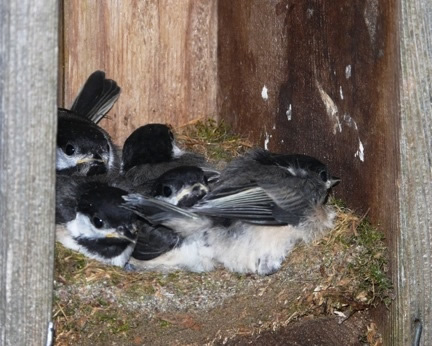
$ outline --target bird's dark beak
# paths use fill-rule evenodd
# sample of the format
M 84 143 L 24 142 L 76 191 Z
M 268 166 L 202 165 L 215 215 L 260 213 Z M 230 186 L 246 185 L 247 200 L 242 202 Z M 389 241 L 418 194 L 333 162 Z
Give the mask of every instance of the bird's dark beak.
M 330 178 L 330 187 L 333 187 L 340 183 L 341 179 L 337 177 L 334 177 L 334 176 Z
M 209 190 L 208 187 L 200 183 L 197 183 L 192 186 L 183 189 L 183 190 L 178 197 L 178 201 L 177 206 L 185 208 L 191 207 L 200 200 L 207 194 Z
M 131 224 L 133 225 L 127 225 L 129 226 L 122 225 L 116 228 L 116 231 L 107 235 L 107 237 L 122 239 L 128 240 L 129 241 L 133 243 L 135 243 L 137 238 L 137 233 L 138 229 L 135 224 Z

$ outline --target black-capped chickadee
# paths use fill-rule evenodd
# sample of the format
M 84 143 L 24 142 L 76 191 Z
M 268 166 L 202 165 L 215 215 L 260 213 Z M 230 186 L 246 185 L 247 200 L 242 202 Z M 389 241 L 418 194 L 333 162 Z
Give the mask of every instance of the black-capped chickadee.
M 212 184 L 216 182 L 219 176 L 219 172 L 211 170 L 204 171 L 202 168 L 195 166 L 180 166 L 175 168 L 171 169 L 164 173 L 154 181 L 150 192 L 150 196 L 167 201 L 167 202 L 182 208 L 187 208 L 191 207 L 200 201 L 205 196 L 209 193 L 209 184 Z
M 68 248 L 82 253 L 88 257 L 104 263 L 123 267 L 129 259 L 137 240 L 137 234 L 143 223 L 139 216 L 122 207 L 123 198 L 128 193 L 121 188 L 113 186 L 101 179 L 99 181 L 90 177 L 74 177 L 57 175 L 56 192 L 56 228 L 57 240 Z
M 302 155 L 287 155 L 275 154 L 261 150 L 254 150 L 243 156 L 232 161 L 223 171 L 213 190 L 191 208 L 180 208 L 163 200 L 145 197 L 138 194 L 125 196 L 125 206 L 155 225 L 161 225 L 177 233 L 183 241 L 164 254 L 150 261 L 131 259 L 130 263 L 139 270 L 153 269 L 160 270 L 186 269 L 193 271 L 209 271 L 219 264 L 234 272 L 250 272 L 265 275 L 271 274 L 279 269 L 284 259 L 299 241 L 309 242 L 331 228 L 335 214 L 332 208 L 325 205 L 329 189 L 339 181 L 328 173 L 326 166 L 314 158 Z
M 89 175 L 102 174 L 117 169 L 119 165 L 119 156 L 116 148 L 107 132 L 101 128 L 96 124 L 112 107 L 120 95 L 120 88 L 115 81 L 105 78 L 105 73 L 101 71 L 96 71 L 90 75 L 73 104 L 70 110 L 58 108 L 58 121 L 56 170 L 58 174 L 69 175 Z
M 166 172 L 153 182 L 151 187 L 148 189 L 147 194 L 157 199 L 163 200 L 171 204 L 184 208 L 191 207 L 203 198 L 209 192 L 209 182 L 218 177 L 195 166 L 181 166 L 173 169 Z M 146 226 L 141 228 L 138 237 L 137 244 L 131 256 L 139 260 L 151 260 L 175 248 L 181 246 L 184 238 L 175 231 L 160 224 L 153 225 L 148 223 Z
M 133 186 L 137 186 L 155 179 L 170 169 L 182 166 L 198 166 L 212 171 L 211 167 L 201 155 L 181 150 L 176 144 L 174 136 L 169 127 L 163 124 L 147 124 L 135 130 L 125 141 L 122 152 L 122 172 L 125 177 Z

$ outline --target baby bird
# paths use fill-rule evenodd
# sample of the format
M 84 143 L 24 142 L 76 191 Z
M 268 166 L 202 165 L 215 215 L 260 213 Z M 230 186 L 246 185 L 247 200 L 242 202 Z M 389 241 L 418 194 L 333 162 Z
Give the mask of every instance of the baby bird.
M 118 187 L 112 186 L 103 179 L 93 179 L 86 177 L 57 176 L 56 199 L 56 227 L 57 240 L 66 247 L 82 253 L 88 257 L 104 263 L 123 267 L 127 263 L 134 248 L 137 238 L 137 234 L 144 221 L 137 215 L 122 207 L 123 197 L 127 195 L 126 191 Z
M 203 156 L 193 153 L 181 150 L 176 144 L 174 136 L 168 126 L 161 124 L 147 124 L 135 130 L 125 141 L 122 152 L 122 173 L 127 181 L 133 186 L 137 186 L 147 183 L 156 179 L 168 170 L 181 166 L 198 166 L 210 172 L 218 173 L 212 169 Z
M 101 128 L 96 124 L 112 107 L 120 95 L 120 89 L 115 81 L 105 78 L 105 73 L 101 71 L 95 71 L 89 77 L 73 104 L 70 110 L 58 108 L 58 121 L 56 170 L 58 174 L 69 175 L 90 175 L 103 174 L 118 169 L 119 161 L 118 149 L 116 148 L 107 132 Z
M 155 226 L 160 225 L 173 231 L 179 235 L 181 241 L 170 250 L 150 261 L 141 261 L 133 259 L 129 262 L 139 270 L 155 269 L 162 270 L 184 269 L 194 271 L 208 271 L 219 265 L 236 272 L 269 275 L 279 270 L 284 259 L 299 241 L 310 242 L 332 227 L 335 214 L 331 207 L 325 205 L 329 190 L 340 180 L 330 175 L 326 166 L 316 159 L 308 156 L 275 154 L 262 150 L 254 150 L 230 163 L 222 172 L 212 191 L 190 208 L 180 208 L 160 199 L 153 199 L 136 194 L 125 196 L 125 207 L 137 213 Z M 140 251 L 138 246 L 133 253 Z
M 154 181 L 152 185 L 149 189 L 149 195 L 155 198 L 180 207 L 191 207 L 204 197 L 208 193 L 209 189 L 208 183 L 218 176 L 211 174 L 207 176 L 201 168 L 194 166 L 181 166 L 167 171 Z M 181 246 L 184 238 L 173 230 L 160 224 L 154 225 L 150 223 L 140 229 L 136 246 L 132 255 L 135 259 L 146 261 L 154 259 L 176 247 Z

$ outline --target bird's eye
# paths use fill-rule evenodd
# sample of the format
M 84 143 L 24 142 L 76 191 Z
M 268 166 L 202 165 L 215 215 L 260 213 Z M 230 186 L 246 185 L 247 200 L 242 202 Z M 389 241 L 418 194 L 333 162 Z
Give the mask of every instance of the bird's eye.
M 72 144 L 67 144 L 65 149 L 65 153 L 69 156 L 73 155 L 75 153 L 75 149 L 74 146 L 70 145 Z
M 325 183 L 328 179 L 327 172 L 325 171 L 321 171 L 320 173 L 320 177 Z
M 101 219 L 97 217 L 93 217 L 92 220 L 92 222 L 95 227 L 99 229 L 103 227 L 104 223 Z
M 162 190 L 164 197 L 170 197 L 172 193 L 172 189 L 170 187 L 165 185 L 164 187 L 163 185 L 163 190 Z

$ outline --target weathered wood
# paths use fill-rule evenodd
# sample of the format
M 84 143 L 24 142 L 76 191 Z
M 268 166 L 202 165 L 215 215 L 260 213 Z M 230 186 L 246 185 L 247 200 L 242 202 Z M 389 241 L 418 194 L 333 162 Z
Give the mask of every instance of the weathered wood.
M 105 1 L 65 1 L 64 8 L 65 35 L 64 39 L 65 61 L 65 105 L 69 105 L 88 75 L 96 69 L 104 69 L 109 77 L 115 79 L 122 88 L 122 93 L 118 102 L 109 114 L 109 118 L 100 123 L 112 135 L 117 143 L 121 144 L 134 128 L 149 122 L 163 122 L 178 126 L 200 118 L 212 117 L 216 115 L 216 45 L 217 31 L 216 0 L 150 0 L 144 1 L 134 0 L 125 2 L 113 0 Z
M 397 176 L 398 129 L 399 125 L 397 105 L 397 65 L 395 9 L 391 1 L 348 2 L 344 1 L 236 1 L 220 0 L 219 5 L 219 52 L 218 71 L 220 90 L 218 97 L 221 117 L 234 125 L 235 129 L 247 135 L 256 143 L 275 151 L 306 153 L 317 157 L 328 163 L 333 174 L 341 176 L 343 184 L 334 191 L 353 207 L 369 213 L 373 220 L 378 221 L 390 234 L 396 229 L 398 209 L 396 191 L 393 187 Z M 381 208 L 383 199 L 390 202 L 386 211 Z M 268 98 L 263 94 L 264 86 L 267 90 Z
M 48 330 L 51 313 L 53 273 L 54 231 L 55 134 L 56 130 L 57 46 L 58 3 L 53 0 L 4 0 L 0 7 L 0 201 L 0 345 L 46 345 Z
M 397 7 L 393 1 L 386 0 L 350 1 L 299 1 L 283 0 L 261 1 L 257 0 L 245 1 L 220 0 L 218 4 L 218 69 L 219 87 L 218 104 L 221 117 L 233 125 L 236 130 L 249 136 L 252 141 L 273 151 L 314 155 L 330 165 L 331 173 L 342 178 L 341 184 L 333 191 L 352 208 L 368 215 L 373 222 L 386 232 L 389 247 L 396 250 L 399 216 L 399 204 L 397 184 L 399 175 L 399 140 L 398 77 L 399 73 Z
M 432 242 L 432 114 L 432 6 L 432 2 L 425 0 L 403 0 L 401 4 L 400 33 L 401 82 L 400 87 L 401 115 L 400 158 L 401 165 L 400 194 L 400 236 L 395 254 L 398 258 L 394 269 L 398 274 L 397 288 L 398 293 L 392 317 L 395 345 L 408 345 L 412 343 L 416 329 L 414 319 L 419 319 L 423 326 L 421 345 L 432 345 Z

